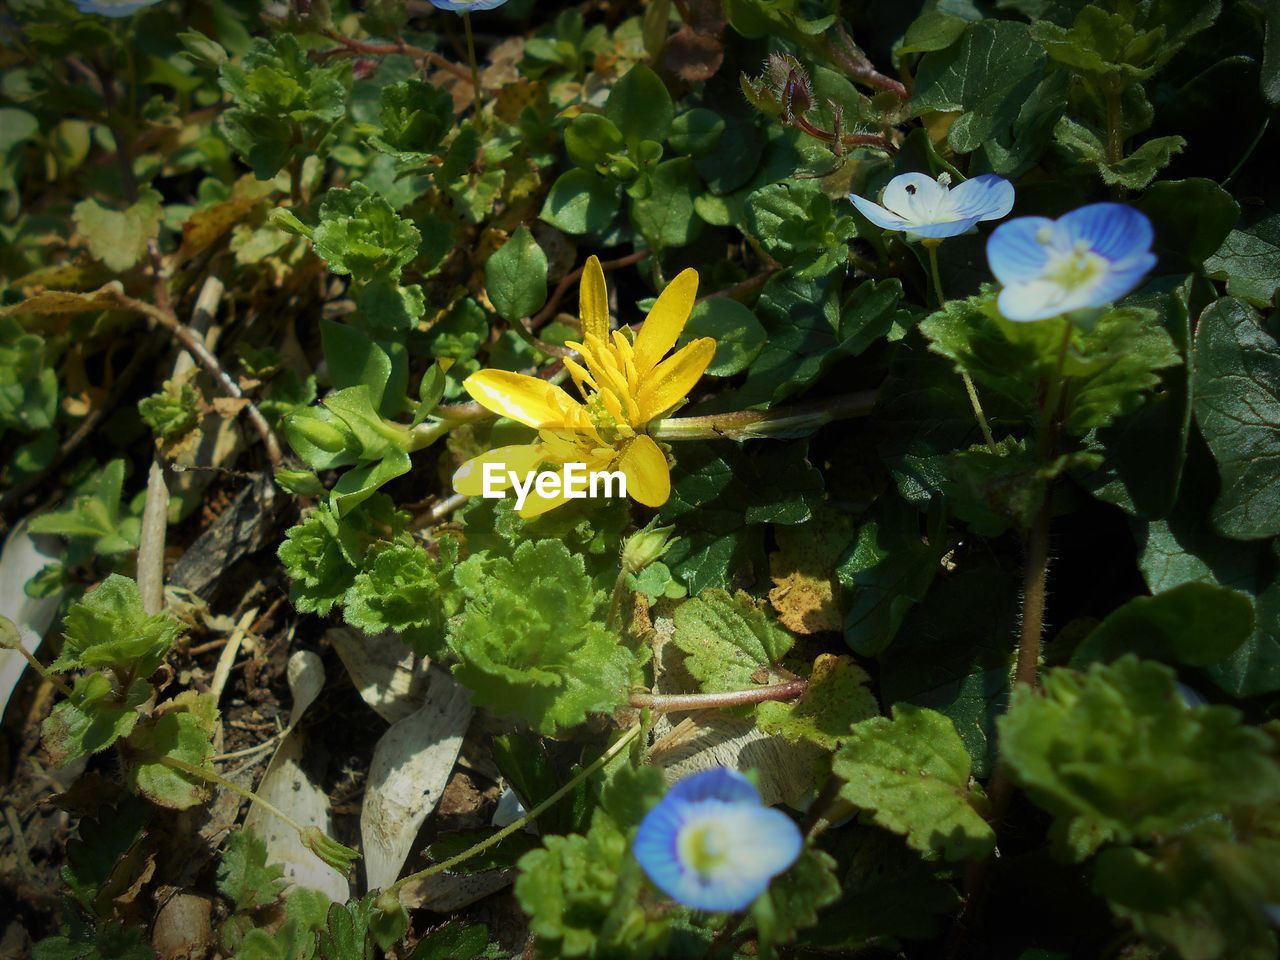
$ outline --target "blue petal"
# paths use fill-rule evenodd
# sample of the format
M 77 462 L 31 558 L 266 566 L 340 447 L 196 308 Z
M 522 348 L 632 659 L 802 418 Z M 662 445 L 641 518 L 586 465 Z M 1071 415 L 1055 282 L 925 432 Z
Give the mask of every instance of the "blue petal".
M 649 811 L 639 827 L 633 845 L 633 854 L 645 872 L 656 886 L 668 895 L 678 899 L 677 892 L 681 890 L 686 871 L 679 858 L 677 844 L 680 831 L 686 821 L 686 808 L 679 804 L 674 804 L 665 799 Z
M 121 2 L 112 3 L 105 0 L 75 0 L 75 6 L 80 13 L 92 13 L 114 18 L 121 18 L 129 16 L 138 11 L 159 2 L 159 0 L 121 0 Z
M 958 215 L 962 217 L 973 217 L 981 221 L 1004 218 L 1012 209 L 1015 197 L 1013 185 L 1007 180 L 993 174 L 986 174 L 965 181 L 951 190 L 949 196 Z
M 978 221 L 979 217 L 969 217 L 967 218 L 938 223 L 914 224 L 907 227 L 906 231 L 909 235 L 937 239 L 951 237 L 964 233 L 974 227 Z
M 723 767 L 717 767 L 688 776 L 670 788 L 662 803 L 691 804 L 709 800 L 717 800 L 725 803 L 761 805 L 762 801 L 758 792 L 749 779 L 739 772 Z
M 508 1 L 506 0 L 431 0 L 432 4 L 438 9 L 454 12 L 461 12 L 493 9 Z
M 1008 284 L 1029 281 L 1040 276 L 1049 259 L 1049 250 L 1037 238 L 1044 230 L 1053 231 L 1054 221 L 1041 217 L 1020 217 L 1002 224 L 995 229 L 985 246 L 990 270 L 1001 283 Z
M 858 195 L 850 194 L 849 198 L 860 213 L 875 225 L 888 230 L 903 231 L 908 225 L 908 221 L 892 213 L 882 206 Z
M 1026 281 L 1017 281 L 1006 284 L 1000 292 L 997 303 L 1000 314 L 1009 320 L 1023 322 L 1041 320 L 1060 315 L 1064 310 L 1064 292 L 1060 285 L 1043 280 L 1033 279 Z
M 1146 276 L 1156 263 L 1156 257 L 1149 253 L 1140 253 L 1135 256 L 1130 256 L 1123 262 L 1113 267 L 1106 278 L 1091 291 L 1088 306 L 1101 307 L 1118 301 L 1141 285 Z
M 1149 252 L 1153 239 L 1153 229 L 1150 221 L 1143 213 L 1128 205 L 1108 202 L 1089 205 L 1073 211 L 1060 218 L 1059 223 L 1068 230 L 1072 241 L 1083 240 L 1097 253 L 1117 264 Z

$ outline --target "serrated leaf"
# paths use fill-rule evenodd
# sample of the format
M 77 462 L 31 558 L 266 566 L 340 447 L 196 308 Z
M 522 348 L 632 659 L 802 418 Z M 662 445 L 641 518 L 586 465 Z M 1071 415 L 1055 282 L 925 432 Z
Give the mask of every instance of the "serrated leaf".
M 760 240 L 762 247 L 776 260 L 795 269 L 797 278 L 806 279 L 822 276 L 842 266 L 848 260 L 847 243 L 857 232 L 853 217 L 847 213 L 838 213 L 832 201 L 824 194 L 816 181 L 798 181 L 767 185 L 752 193 L 746 200 L 745 229 Z
M 80 757 L 104 750 L 132 732 L 138 720 L 137 708 L 149 698 L 154 687 L 142 679 L 134 680 L 126 691 L 120 691 L 116 682 L 105 673 L 97 672 L 78 678 L 74 683 L 72 696 L 58 703 L 41 725 L 41 741 L 55 766 L 61 767 Z
M 772 956 L 773 947 L 793 941 L 799 931 L 817 925 L 819 921 L 818 910 L 836 901 L 840 895 L 837 860 L 823 851 L 808 846 L 787 871 L 772 881 L 766 894 L 760 898 L 752 912 L 760 940 L 761 956 Z
M 244 828 L 230 834 L 218 866 L 217 887 L 221 894 L 234 902 L 237 913 L 261 909 L 276 903 L 287 885 L 281 866 L 267 863 L 267 850 L 264 842 Z
M 455 122 L 452 97 L 444 89 L 417 79 L 409 79 L 383 86 L 380 92 L 380 129 L 369 141 L 374 147 L 403 161 L 418 161 L 439 151 L 443 139 Z
M 448 646 L 458 659 L 453 674 L 474 693 L 476 703 L 519 716 L 544 735 L 552 735 L 582 723 L 589 713 L 610 712 L 625 701 L 636 658 L 599 619 L 604 598 L 586 575 L 583 559 L 570 553 L 559 540 L 520 543 L 509 558 L 474 556 L 457 567 L 456 580 L 467 600 L 462 615 L 449 624 Z
M 852 733 L 856 724 L 878 714 L 878 705 L 867 687 L 869 676 L 848 657 L 823 654 L 816 659 L 805 691 L 795 703 L 767 702 L 757 706 L 757 724 L 762 731 L 782 737 L 790 742 L 808 741 L 826 750 L 836 750 Z
M 206 800 L 210 789 L 208 780 L 191 772 L 166 765 L 162 760 L 170 758 L 192 767 L 205 768 L 213 755 L 212 737 L 217 724 L 218 708 L 213 696 L 186 691 L 164 705 L 164 712 L 147 724 L 136 727 L 127 741 L 127 755 L 133 760 L 129 770 L 129 782 L 140 794 L 158 805 L 174 809 L 187 809 Z
M 371 635 L 394 631 L 421 656 L 436 656 L 443 650 L 445 621 L 460 610 L 462 600 L 452 582 L 452 572 L 457 556 L 457 541 L 449 536 L 439 539 L 439 559 L 433 559 L 424 548 L 406 537 L 391 543 L 375 545 L 363 563 L 344 599 L 344 616 L 347 622 Z
M 860 723 L 833 759 L 833 771 L 845 781 L 839 790 L 842 798 L 871 813 L 876 824 L 906 837 L 908 844 L 927 857 L 954 860 L 982 858 L 992 851 L 996 835 L 974 806 L 986 802 L 976 784 L 970 785 L 970 757 L 949 719 L 932 710 L 901 704 L 893 708 L 893 718 L 878 717 Z
M 144 612 L 138 586 L 133 580 L 113 573 L 82 600 L 72 605 L 64 619 L 64 648 L 52 668 L 59 670 L 86 668 L 110 668 L 122 675 L 148 677 L 156 671 L 172 644 L 187 628 L 165 612 L 149 616 Z
M 77 229 L 87 243 L 91 254 L 114 272 L 123 272 L 134 266 L 147 252 L 148 242 L 156 237 L 163 214 L 161 194 L 149 186 L 140 191 L 139 199 L 126 209 L 119 211 L 104 207 L 97 200 L 87 199 L 76 204 L 73 216 Z
M 1280 344 L 1251 307 L 1236 298 L 1223 298 L 1204 311 L 1197 326 L 1195 337 L 1194 409 L 1197 422 L 1218 464 L 1222 487 L 1212 512 L 1215 526 L 1227 536 L 1242 539 L 1270 537 L 1280 533 L 1280 425 Z
M 105 556 L 129 552 L 136 548 L 140 530 L 140 518 L 122 508 L 123 485 L 125 469 L 125 460 L 117 459 L 109 462 L 97 477 L 92 492 L 77 493 L 69 506 L 35 516 L 31 522 L 31 532 L 54 534 L 73 540 L 91 540 L 94 553 Z
M 745 593 L 740 592 L 735 596 L 713 587 L 682 603 L 675 613 L 672 642 L 686 654 L 685 667 L 707 693 L 744 689 L 767 681 L 768 676 L 794 643 L 794 639 Z
M 1108 842 L 1130 843 L 1157 835 L 1175 834 L 1232 805 L 1272 803 L 1280 793 L 1280 766 L 1271 754 L 1267 736 L 1242 724 L 1234 708 L 1214 706 L 1187 707 L 1175 690 L 1175 674 L 1165 666 L 1127 656 L 1107 666 L 1094 664 L 1086 674 L 1062 668 L 1049 671 L 1040 692 L 1025 687 L 1015 690 L 1009 710 L 999 723 L 1001 754 L 1016 782 L 1038 803 L 1056 816 L 1051 836 L 1060 851 L 1078 861 Z

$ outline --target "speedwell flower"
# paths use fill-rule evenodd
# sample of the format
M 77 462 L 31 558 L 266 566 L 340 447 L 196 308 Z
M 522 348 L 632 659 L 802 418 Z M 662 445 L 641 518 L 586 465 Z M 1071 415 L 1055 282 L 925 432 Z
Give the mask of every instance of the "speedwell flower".
M 745 909 L 766 889 L 771 879 L 787 870 L 799 856 L 804 842 L 797 825 L 782 812 L 764 806 L 756 789 L 743 774 L 722 767 L 691 775 L 676 784 L 642 821 L 633 844 L 634 855 L 655 886 L 679 902 L 692 908 L 716 912 L 730 912 Z
M 584 342 L 567 344 L 582 356 L 582 365 L 569 358 L 564 362 L 583 400 L 579 402 L 559 387 L 536 377 L 499 370 L 483 370 L 467 378 L 463 386 L 473 398 L 489 410 L 539 430 L 538 439 L 531 444 L 500 447 L 465 462 L 454 475 L 454 489 L 472 497 L 484 492 L 485 463 L 500 464 L 504 473 L 526 475 L 542 467 L 560 468 L 559 494 L 547 497 L 531 492 L 518 513 L 527 519 L 553 509 L 568 500 L 563 464 L 584 464 L 587 473 L 619 471 L 625 475 L 628 496 L 647 506 L 661 506 L 670 496 L 670 475 L 665 453 L 645 431 L 648 425 L 681 405 L 714 356 L 715 339 L 698 338 L 663 360 L 681 335 L 695 302 L 699 276 L 690 268 L 678 275 L 659 296 L 637 336 L 628 329 L 610 332 L 607 293 L 601 262 L 592 255 L 585 266 L 580 291 L 580 312 Z
M 998 227 L 987 242 L 987 258 L 993 274 L 1004 286 L 997 303 L 1002 314 L 1012 321 L 1031 321 L 1049 318 L 1080 309 L 1105 306 L 1135 289 L 1157 262 L 1150 250 L 1154 231 L 1147 216 L 1126 204 L 1106 202 L 1081 207 L 1056 220 L 1040 217 L 1020 217 Z
M 943 171 L 936 180 L 922 173 L 906 173 L 893 178 L 883 192 L 880 204 L 851 193 L 849 199 L 866 218 L 882 228 L 924 238 L 939 239 L 958 235 L 967 231 L 979 222 L 1002 218 L 1011 211 L 1014 201 L 1014 190 L 1008 180 L 991 174 L 977 176 L 950 188 L 950 175 Z
M 74 0 L 74 4 L 79 12 L 97 14 L 109 17 L 118 18 L 129 16 L 141 9 L 154 5 L 160 0 Z
M 431 0 L 432 5 L 441 10 L 460 13 L 493 9 L 504 4 L 508 0 Z

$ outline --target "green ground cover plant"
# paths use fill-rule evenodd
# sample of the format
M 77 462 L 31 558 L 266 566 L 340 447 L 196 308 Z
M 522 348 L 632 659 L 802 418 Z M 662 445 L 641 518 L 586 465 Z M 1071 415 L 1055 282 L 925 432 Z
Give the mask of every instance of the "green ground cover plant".
M 557 957 L 1269 960 L 1280 950 L 1280 193 L 1277 186 L 1280 8 L 1263 0 L 925 0 L 924 4 L 806 0 L 287 0 L 12 0 L 0 10 L 0 709 L 1 954 L 61 960 Z M 576 469 L 611 481 L 575 497 Z

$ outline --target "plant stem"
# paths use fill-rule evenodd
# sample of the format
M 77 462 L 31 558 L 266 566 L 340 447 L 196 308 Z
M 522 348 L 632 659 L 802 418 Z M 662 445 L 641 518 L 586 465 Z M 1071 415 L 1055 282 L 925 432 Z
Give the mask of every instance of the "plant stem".
M 960 374 L 977 421 L 989 450 L 993 453 L 997 453 L 998 449 L 972 379 L 968 373 L 962 370 Z M 928 255 L 933 291 L 939 311 L 944 308 L 946 301 L 941 282 L 937 251 L 940 241 L 926 239 L 923 243 Z
M 1104 81 L 1106 88 L 1107 128 L 1107 164 L 1113 166 L 1124 160 L 1123 138 L 1123 107 L 1122 103 L 1123 81 L 1118 74 L 1111 74 Z
M 648 433 L 657 440 L 676 441 L 717 439 L 789 438 L 807 436 L 830 422 L 868 415 L 876 403 L 877 391 L 871 390 L 834 398 L 830 400 L 766 411 L 742 411 L 704 416 L 668 418 L 650 423 Z
M 640 708 L 646 708 L 656 713 L 678 712 L 717 709 L 775 701 L 791 700 L 803 695 L 809 682 L 803 678 L 790 681 L 742 690 L 717 693 L 664 695 L 646 694 L 633 694 L 630 699 L 630 706 Z
M 301 835 L 304 831 L 303 827 L 273 804 L 253 791 L 234 782 L 214 772 L 171 756 L 164 755 L 157 758 L 158 763 L 218 785 L 254 803 L 258 804 Z
M 23 644 L 21 635 L 15 626 L 6 618 L 0 617 L 0 649 L 11 649 L 21 654 L 31 667 L 46 681 L 55 687 L 60 693 L 69 698 L 73 696 L 73 691 L 70 686 L 41 663 Z
M 389 891 L 395 893 L 406 884 L 444 872 L 496 845 L 534 820 L 587 779 L 605 766 L 616 757 L 639 735 L 641 727 L 637 724 L 629 729 L 597 759 L 583 769 L 545 800 L 520 818 L 489 837 L 455 856 L 409 875 L 393 883 Z
M 469 11 L 464 9 L 462 13 L 469 62 L 475 102 L 475 115 L 477 123 L 480 123 L 482 103 L 480 83 L 471 20 Z

